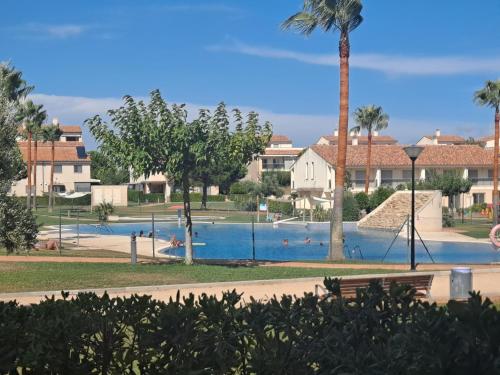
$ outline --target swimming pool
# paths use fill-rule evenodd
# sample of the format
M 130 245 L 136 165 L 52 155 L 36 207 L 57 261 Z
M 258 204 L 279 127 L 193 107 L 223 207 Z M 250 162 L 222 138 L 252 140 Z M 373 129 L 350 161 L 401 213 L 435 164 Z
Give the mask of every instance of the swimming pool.
M 329 225 L 316 225 L 286 224 L 276 228 L 269 224 L 255 224 L 255 250 L 256 260 L 312 260 L 325 259 L 328 249 Z M 213 224 L 195 223 L 192 230 L 199 235 L 192 240 L 203 245 L 194 245 L 194 257 L 206 259 L 252 259 L 252 237 L 251 224 Z M 488 263 L 500 261 L 500 253 L 489 244 L 425 241 L 428 248 L 436 263 Z M 362 259 L 369 261 L 381 261 L 395 235 L 389 232 L 357 230 L 356 225 L 345 225 L 345 253 L 347 258 Z M 80 233 L 118 234 L 127 235 L 134 231 L 138 234 L 141 229 L 146 235 L 151 229 L 151 223 L 110 224 L 111 232 L 105 232 L 90 225 L 80 225 Z M 409 261 L 409 250 L 406 239 L 400 236 L 395 242 L 387 256 L 385 262 L 405 263 Z M 184 240 L 184 228 L 172 223 L 156 223 L 157 238 L 169 239 L 174 233 L 178 239 Z M 421 243 L 416 244 L 416 261 L 420 263 L 431 263 L 430 259 Z M 184 248 L 166 249 L 167 254 L 184 256 Z M 312 238 L 310 244 L 303 243 L 306 237 Z M 284 246 L 282 240 L 288 239 L 288 246 Z M 67 226 L 74 231 L 76 226 Z

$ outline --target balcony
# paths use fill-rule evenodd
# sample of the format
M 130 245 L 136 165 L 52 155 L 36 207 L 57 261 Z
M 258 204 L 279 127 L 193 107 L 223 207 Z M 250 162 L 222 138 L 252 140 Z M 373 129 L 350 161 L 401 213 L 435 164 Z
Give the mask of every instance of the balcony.
M 274 163 L 264 164 L 263 162 L 262 168 L 264 171 L 277 170 L 285 170 L 285 163 Z

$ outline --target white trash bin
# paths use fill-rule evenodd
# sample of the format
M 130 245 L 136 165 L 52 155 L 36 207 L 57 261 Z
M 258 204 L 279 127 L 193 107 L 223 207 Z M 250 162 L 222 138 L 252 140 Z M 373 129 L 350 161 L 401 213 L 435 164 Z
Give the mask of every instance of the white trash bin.
M 470 297 L 469 292 L 472 291 L 472 272 L 471 268 L 467 267 L 459 267 L 451 269 L 450 280 L 450 299 L 466 299 Z

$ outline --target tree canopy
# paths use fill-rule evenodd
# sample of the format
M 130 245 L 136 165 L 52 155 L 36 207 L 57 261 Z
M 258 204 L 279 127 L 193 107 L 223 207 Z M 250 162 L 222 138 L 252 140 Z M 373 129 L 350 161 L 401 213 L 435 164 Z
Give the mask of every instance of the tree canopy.
M 184 211 L 186 220 L 185 235 L 186 263 L 192 263 L 192 232 L 191 209 L 189 191 L 202 174 L 216 175 L 220 167 L 217 163 L 224 155 L 225 161 L 223 165 L 248 163 L 265 147 L 271 136 L 271 124 L 260 126 L 257 113 L 250 113 L 245 123 L 239 111 L 234 112 L 236 119 L 236 131 L 228 132 L 229 118 L 222 102 L 213 115 L 207 110 L 202 110 L 196 119 L 188 122 L 188 114 L 185 105 L 169 104 L 163 99 L 159 91 L 155 89 L 152 93 L 148 105 L 142 101 L 137 102 L 130 96 L 124 96 L 124 105 L 118 109 L 108 111 L 110 122 L 109 126 L 99 115 L 85 121 L 91 132 L 100 144 L 101 151 L 112 157 L 125 167 L 130 168 L 134 177 L 142 175 L 163 174 L 170 180 L 181 186 L 183 191 Z
M 103 185 L 117 185 L 129 182 L 129 172 L 127 168 L 122 166 L 113 159 L 99 149 L 97 150 L 88 152 L 91 159 L 91 178 L 99 179 Z

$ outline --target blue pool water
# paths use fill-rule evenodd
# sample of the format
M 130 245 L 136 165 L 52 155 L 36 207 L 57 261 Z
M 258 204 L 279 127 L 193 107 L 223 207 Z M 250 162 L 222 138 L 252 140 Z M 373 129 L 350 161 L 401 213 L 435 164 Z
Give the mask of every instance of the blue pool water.
M 289 224 L 275 228 L 268 224 L 255 224 L 255 240 L 256 260 L 296 260 L 323 259 L 327 256 L 329 231 L 328 226 L 316 225 L 308 226 Z M 198 237 L 193 239 L 193 242 L 207 245 L 194 245 L 194 254 L 195 258 L 214 259 L 252 259 L 252 233 L 250 224 L 212 224 L 194 223 L 193 232 L 198 232 Z M 426 241 L 426 245 L 435 261 L 439 263 L 488 263 L 500 261 L 500 253 L 488 244 Z M 358 231 L 355 226 L 345 225 L 345 252 L 347 258 L 362 259 L 370 261 L 381 261 L 395 235 L 389 232 L 369 231 Z M 403 263 L 409 261 L 409 249 L 405 238 L 399 236 L 384 261 Z M 111 234 L 129 235 L 134 230 L 137 234 L 142 229 L 146 235 L 151 229 L 151 223 L 111 224 Z M 168 240 L 174 233 L 179 240 L 184 240 L 184 228 L 172 223 L 156 223 L 157 237 Z M 416 246 L 416 257 L 419 264 L 432 262 L 420 242 Z M 107 233 L 90 225 L 80 225 L 80 233 Z M 183 256 L 185 248 L 167 249 L 169 254 Z M 286 248 L 282 243 L 282 239 L 288 239 L 289 244 Z M 304 244 L 306 236 L 312 239 L 310 244 Z M 74 230 L 75 226 L 68 226 Z

